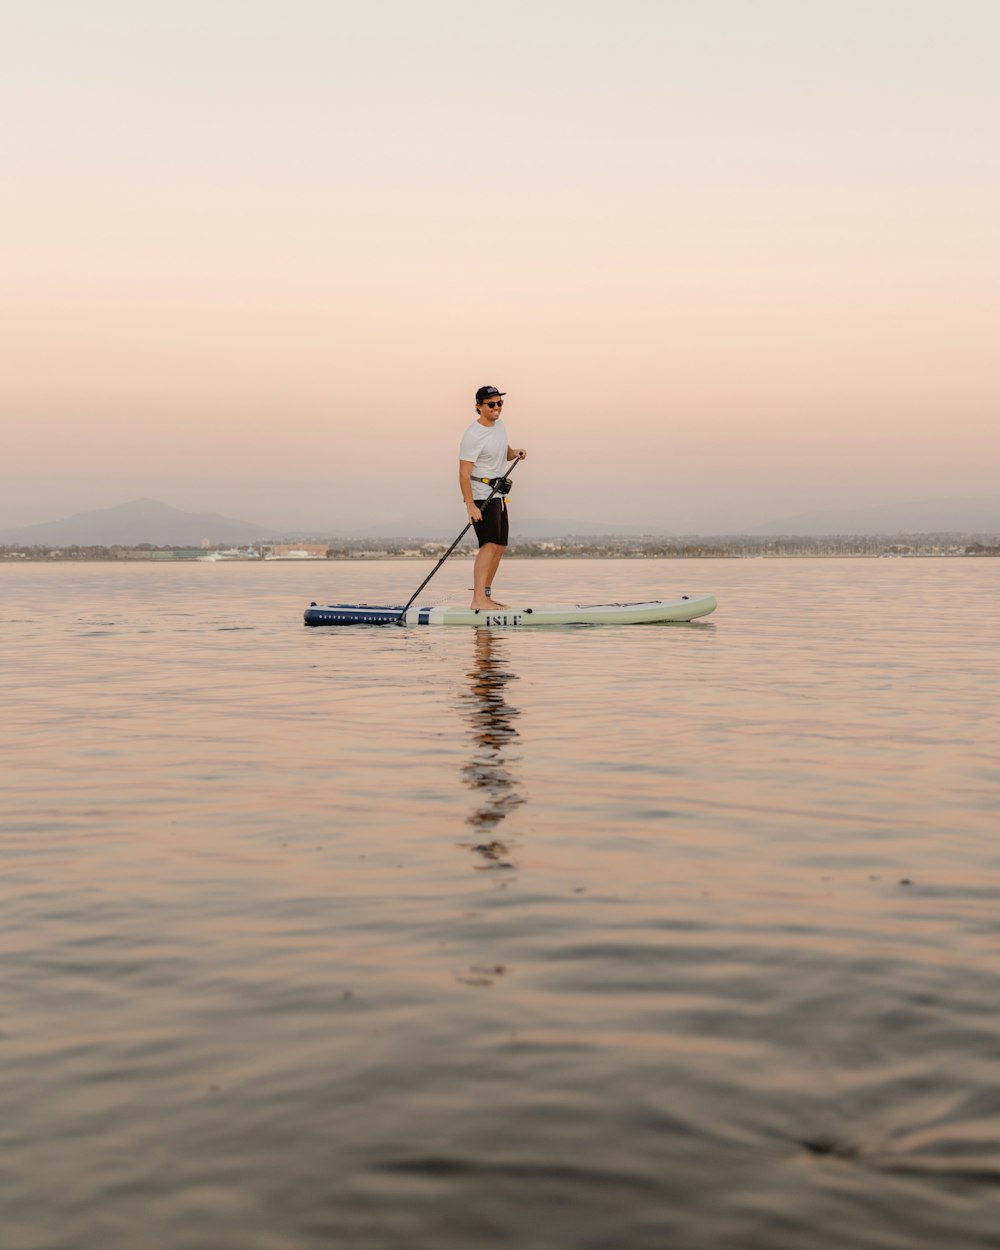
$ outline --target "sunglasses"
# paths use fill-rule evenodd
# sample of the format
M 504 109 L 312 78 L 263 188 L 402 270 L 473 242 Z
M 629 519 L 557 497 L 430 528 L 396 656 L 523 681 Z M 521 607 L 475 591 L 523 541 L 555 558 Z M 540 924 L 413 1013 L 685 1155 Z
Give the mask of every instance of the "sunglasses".
M 486 401 L 484 406 L 485 406 L 491 409 L 503 407 L 503 400 L 498 400 L 496 401 Z

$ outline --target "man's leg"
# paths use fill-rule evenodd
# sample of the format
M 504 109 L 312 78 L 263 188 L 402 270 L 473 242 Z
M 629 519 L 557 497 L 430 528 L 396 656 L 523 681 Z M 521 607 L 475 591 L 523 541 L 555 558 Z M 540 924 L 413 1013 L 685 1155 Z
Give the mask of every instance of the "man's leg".
M 505 549 L 493 543 L 485 543 L 480 548 L 476 556 L 474 566 L 474 589 L 472 602 L 470 606 L 474 609 L 487 610 L 495 606 L 485 594 L 486 585 L 490 583 Z
M 486 574 L 485 587 L 491 589 L 501 561 L 506 550 L 506 546 L 490 544 L 494 552 Z M 495 606 L 503 607 L 507 605 L 499 604 Z

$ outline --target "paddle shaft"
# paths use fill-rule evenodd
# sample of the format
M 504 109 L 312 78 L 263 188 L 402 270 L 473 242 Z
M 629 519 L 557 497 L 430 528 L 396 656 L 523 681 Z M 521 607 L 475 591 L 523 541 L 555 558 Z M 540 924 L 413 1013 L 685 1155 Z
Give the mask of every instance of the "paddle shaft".
M 469 521 L 429 574 L 416 590 L 401 611 L 396 623 L 400 625 L 404 624 L 406 613 L 423 590 L 453 552 L 472 526 L 473 522 Z M 497 492 L 498 487 L 494 486 L 486 499 L 474 502 L 480 510 L 489 503 Z M 514 460 L 506 470 L 504 476 L 509 477 L 520 461 L 520 457 Z

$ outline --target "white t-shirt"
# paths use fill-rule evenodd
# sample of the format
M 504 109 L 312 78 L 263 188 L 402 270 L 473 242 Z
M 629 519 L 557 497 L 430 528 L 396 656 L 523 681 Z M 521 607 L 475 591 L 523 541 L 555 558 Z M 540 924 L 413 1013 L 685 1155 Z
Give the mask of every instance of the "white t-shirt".
M 507 461 L 508 438 L 502 419 L 498 419 L 491 428 L 480 424 L 478 420 L 471 424 L 462 436 L 460 448 L 460 460 L 473 462 L 471 475 L 473 500 L 485 500 L 490 494 L 491 488 L 476 478 L 494 478 L 503 476 Z

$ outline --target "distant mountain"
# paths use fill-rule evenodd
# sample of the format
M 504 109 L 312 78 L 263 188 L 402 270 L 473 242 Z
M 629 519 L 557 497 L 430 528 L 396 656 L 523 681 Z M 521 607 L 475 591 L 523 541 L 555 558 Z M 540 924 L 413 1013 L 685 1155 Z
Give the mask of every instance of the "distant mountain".
M 273 533 L 255 524 L 218 515 L 186 512 L 152 499 L 140 499 L 111 508 L 79 513 L 64 519 L 14 529 L 0 530 L 0 543 L 7 545 L 42 546 L 109 546 L 166 545 L 196 546 L 204 539 L 219 545 L 253 542 L 276 537 Z
M 196 546 L 204 539 L 217 546 L 279 539 L 286 535 L 249 522 L 218 515 L 186 512 L 152 499 L 139 499 L 116 507 L 80 513 L 61 520 L 0 531 L 0 544 L 27 546 L 113 545 Z M 727 532 L 756 536 L 815 536 L 916 533 L 979 535 L 1000 535 L 1000 497 L 930 500 L 908 504 L 888 504 L 853 510 L 808 512 Z M 657 538 L 691 536 L 691 530 L 570 518 L 558 521 L 512 516 L 511 537 L 513 542 L 542 539 L 646 536 Z M 452 540 L 465 522 L 461 510 L 455 515 L 418 518 L 405 518 L 338 535 L 342 540 L 417 539 Z M 332 530 L 309 532 L 311 538 L 334 538 Z M 305 532 L 293 531 L 290 536 L 303 537 Z
M 745 528 L 739 532 L 751 535 L 815 536 L 920 533 L 1000 534 L 1000 497 L 934 499 L 906 504 L 887 504 L 853 510 L 808 512 Z

